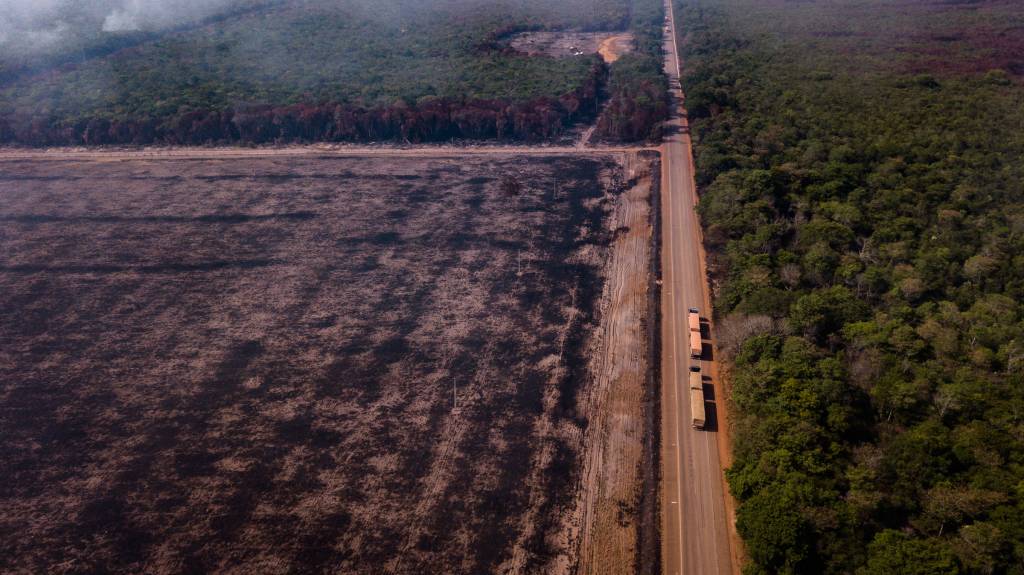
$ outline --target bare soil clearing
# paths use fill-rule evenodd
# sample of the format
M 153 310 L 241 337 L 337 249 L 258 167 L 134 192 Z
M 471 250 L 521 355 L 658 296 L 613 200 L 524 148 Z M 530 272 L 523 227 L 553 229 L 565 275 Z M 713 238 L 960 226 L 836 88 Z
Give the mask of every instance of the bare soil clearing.
M 632 34 L 618 34 L 602 40 L 599 45 L 598 52 L 606 63 L 612 63 L 618 60 L 622 56 L 633 51 L 634 39 Z
M 623 307 L 616 285 L 638 294 L 647 266 L 621 267 L 642 236 L 643 193 L 611 156 L 492 156 L 375 158 L 294 156 L 149 159 L 137 155 L 45 161 L 7 159 L 0 164 L 0 455 L 6 466 L 0 474 L 0 572 L 394 572 L 570 572 L 585 525 L 604 525 L 627 555 L 636 547 L 635 527 L 598 522 L 572 523 L 597 484 L 598 501 L 634 501 L 640 488 L 607 483 L 637 481 L 638 452 L 632 446 L 621 459 L 623 471 L 594 481 L 579 469 L 599 449 L 633 444 L 634 427 L 610 443 L 594 410 L 615 400 L 615 381 L 625 381 L 629 417 L 641 417 L 636 376 L 602 378 L 594 372 L 625 361 L 607 356 L 601 341 L 626 337 L 636 351 L 637 294 Z M 647 369 L 631 356 L 629 374 Z
M 517 34 L 511 38 L 510 45 L 516 50 L 529 55 L 542 55 L 554 57 L 561 57 L 599 53 L 606 63 L 612 63 L 623 54 L 633 50 L 633 34 L 626 32 L 622 33 L 608 32 L 545 32 L 528 32 Z

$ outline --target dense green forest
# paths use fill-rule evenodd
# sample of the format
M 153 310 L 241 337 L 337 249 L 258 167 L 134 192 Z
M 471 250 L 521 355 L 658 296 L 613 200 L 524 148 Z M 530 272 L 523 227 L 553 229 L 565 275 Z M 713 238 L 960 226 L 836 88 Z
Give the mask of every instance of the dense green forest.
M 1024 13 L 1019 3 L 993 0 L 931 2 L 923 0 L 676 0 L 701 199 L 699 206 L 709 253 L 720 350 L 728 366 L 734 416 L 734 463 L 726 475 L 738 503 L 737 526 L 750 557 L 745 573 L 908 574 L 1024 574 L 1024 107 Z
M 0 140 L 41 145 L 59 143 L 202 143 L 211 141 L 352 140 L 444 140 L 455 137 L 545 139 L 559 135 L 573 121 L 594 116 L 608 69 L 597 55 L 560 58 L 524 55 L 511 50 L 503 40 L 513 33 L 530 30 L 623 30 L 631 25 L 647 26 L 655 16 L 651 0 L 637 0 L 636 19 L 631 0 L 570 0 L 556 3 L 539 0 L 315 0 L 290 0 L 266 3 L 248 2 L 233 11 L 163 33 L 139 32 L 78 41 L 74 46 L 81 52 L 48 54 L 31 67 L 24 58 L 7 65 L 7 79 L 0 78 Z M 607 130 L 610 138 L 645 138 L 663 117 L 649 113 L 645 100 L 625 121 Z M 624 106 L 637 99 L 621 86 L 627 75 L 651 80 L 650 71 L 615 73 L 614 69 L 631 70 L 627 63 L 613 65 L 613 91 Z

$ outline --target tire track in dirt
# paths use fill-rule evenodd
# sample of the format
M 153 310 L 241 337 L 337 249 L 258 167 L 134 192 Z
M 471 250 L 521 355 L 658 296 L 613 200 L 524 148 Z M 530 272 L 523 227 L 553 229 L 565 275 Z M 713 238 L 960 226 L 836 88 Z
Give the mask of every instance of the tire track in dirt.
M 646 428 L 644 414 L 645 387 L 651 355 L 647 332 L 650 311 L 649 280 L 652 243 L 651 198 L 651 161 L 628 153 L 624 161 L 625 178 L 633 184 L 618 197 L 611 223 L 614 239 L 606 270 L 607 278 L 600 306 L 602 322 L 599 335 L 593 343 L 592 361 L 593 385 L 581 400 L 581 409 L 589 421 L 583 443 L 583 464 L 576 507 L 572 514 L 579 533 L 579 551 L 574 572 L 586 574 L 618 574 L 634 572 L 637 567 L 640 534 L 639 513 L 643 484 L 644 435 L 653 431 Z
M 468 423 L 456 413 L 452 413 L 445 428 L 444 438 L 437 449 L 424 485 L 417 498 L 418 502 L 412 514 L 412 519 L 407 526 L 405 539 L 396 555 L 386 567 L 384 572 L 390 575 L 403 572 L 402 568 L 415 545 L 430 511 L 440 503 L 441 497 L 451 478 L 451 466 L 453 458 L 461 444 Z

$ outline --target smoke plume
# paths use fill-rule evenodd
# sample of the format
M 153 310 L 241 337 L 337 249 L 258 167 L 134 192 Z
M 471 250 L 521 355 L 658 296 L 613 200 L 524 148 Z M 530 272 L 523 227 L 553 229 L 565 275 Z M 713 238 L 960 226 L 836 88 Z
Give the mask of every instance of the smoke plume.
M 0 53 L 16 54 L 59 51 L 63 43 L 95 37 L 104 34 L 137 31 L 154 31 L 208 17 L 245 0 L 0 0 Z

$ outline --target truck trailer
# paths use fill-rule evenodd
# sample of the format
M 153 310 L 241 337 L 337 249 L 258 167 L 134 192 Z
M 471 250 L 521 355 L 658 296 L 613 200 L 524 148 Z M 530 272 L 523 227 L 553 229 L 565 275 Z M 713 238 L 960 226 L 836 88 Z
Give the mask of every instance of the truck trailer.
M 700 326 L 700 317 L 698 308 L 689 308 L 689 313 L 688 317 L 691 357 L 697 359 L 702 358 L 702 342 Z
M 703 430 L 705 425 L 706 420 L 704 394 L 702 381 L 702 377 L 699 366 L 691 366 L 689 377 L 690 400 L 692 421 L 692 426 L 696 429 Z

